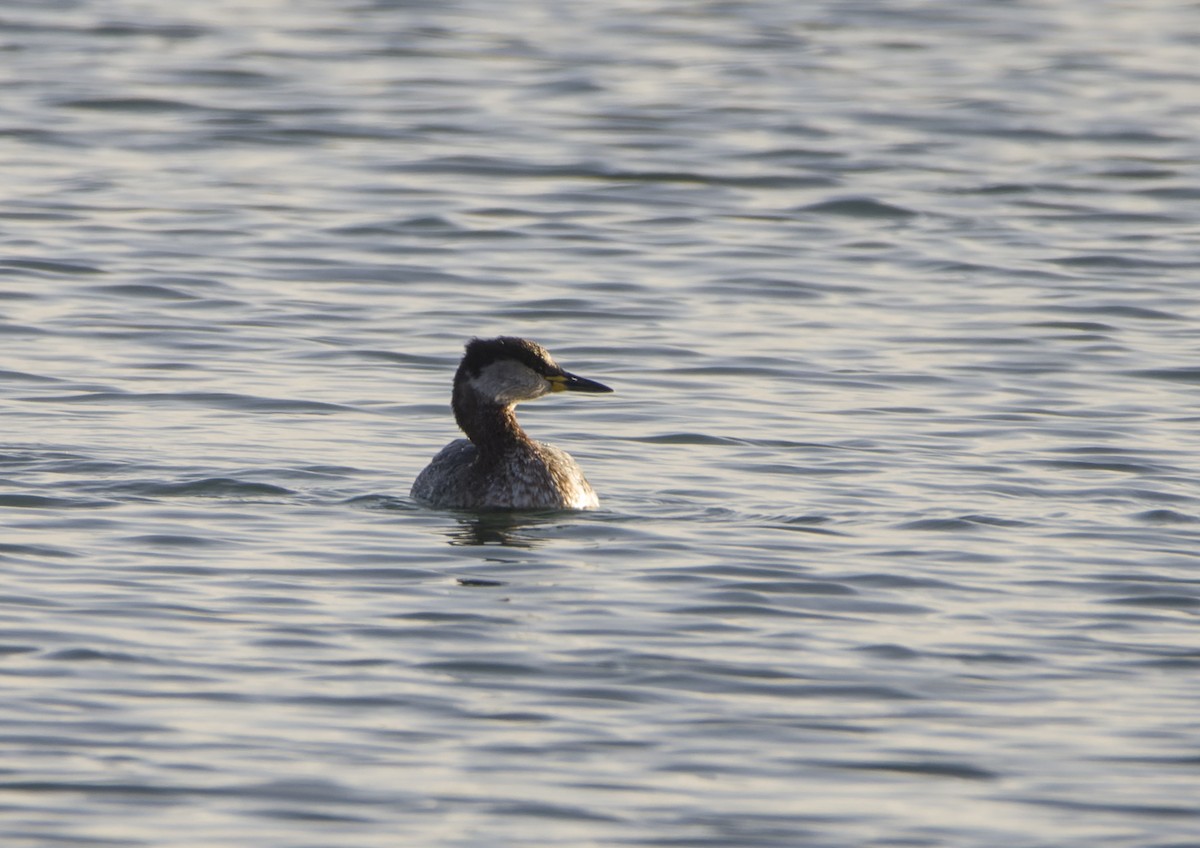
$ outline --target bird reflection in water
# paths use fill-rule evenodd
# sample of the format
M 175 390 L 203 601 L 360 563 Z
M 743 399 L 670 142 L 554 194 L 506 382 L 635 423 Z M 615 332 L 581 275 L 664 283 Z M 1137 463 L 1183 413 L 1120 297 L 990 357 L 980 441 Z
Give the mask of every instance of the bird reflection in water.
M 548 542 L 541 534 L 536 532 L 538 528 L 548 527 L 561 523 L 562 516 L 547 515 L 539 516 L 535 514 L 497 511 L 460 516 L 455 524 L 444 529 L 451 546 L 498 546 L 525 549 L 537 549 Z

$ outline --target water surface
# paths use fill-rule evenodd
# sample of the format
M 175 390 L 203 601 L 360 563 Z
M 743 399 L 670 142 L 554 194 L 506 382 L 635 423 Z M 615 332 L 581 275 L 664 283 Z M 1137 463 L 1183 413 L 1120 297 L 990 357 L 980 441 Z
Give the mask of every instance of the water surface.
M 948 4 L 753 3 L 447 4 L 427 9 L 396 2 L 152 4 L 61 1 L 4 8 L 0 244 L 2 608 L 0 612 L 0 834 L 9 846 L 777 846 L 1181 846 L 1197 844 L 1200 501 L 1197 496 L 1200 359 L 1195 8 L 1171 2 Z M 406 497 L 412 477 L 455 432 L 447 407 L 450 378 L 465 339 L 502 333 L 535 337 L 572 370 L 615 387 L 611 397 L 552 397 L 521 408 L 527 429 L 575 454 L 603 500 L 597 513 L 479 516 L 423 510 Z

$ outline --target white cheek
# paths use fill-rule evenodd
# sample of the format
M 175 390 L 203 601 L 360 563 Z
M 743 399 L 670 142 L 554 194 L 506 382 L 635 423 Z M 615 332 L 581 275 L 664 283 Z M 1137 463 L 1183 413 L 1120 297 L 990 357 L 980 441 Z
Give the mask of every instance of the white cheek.
M 550 386 L 544 378 L 525 366 L 515 362 L 507 361 L 492 364 L 485 368 L 472 382 L 475 389 L 480 395 L 490 398 L 497 403 L 506 405 L 539 397 L 550 391 Z

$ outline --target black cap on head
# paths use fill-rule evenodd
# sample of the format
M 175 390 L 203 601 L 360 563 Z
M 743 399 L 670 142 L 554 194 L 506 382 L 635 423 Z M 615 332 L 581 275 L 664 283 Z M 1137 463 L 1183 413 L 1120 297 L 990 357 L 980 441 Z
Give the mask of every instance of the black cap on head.
M 514 360 L 522 363 L 537 373 L 545 376 L 562 374 L 562 370 L 554 361 L 546 349 L 534 342 L 518 337 L 502 336 L 490 339 L 482 339 L 476 338 L 467 343 L 459 370 L 476 377 L 483 368 L 492 363 L 504 360 Z

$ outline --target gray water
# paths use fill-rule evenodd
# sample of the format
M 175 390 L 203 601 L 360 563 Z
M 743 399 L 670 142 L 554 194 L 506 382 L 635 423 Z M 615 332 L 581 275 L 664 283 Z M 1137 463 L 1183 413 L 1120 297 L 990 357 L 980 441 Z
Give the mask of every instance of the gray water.
M 0 5 L 1 336 L 0 841 L 4 846 L 363 848 L 367 846 L 1119 846 L 1200 846 L 1200 407 L 1200 6 L 1163 0 L 978 2 L 455 2 L 43 0 Z M 602 498 L 597 513 L 479 516 L 424 510 L 406 497 L 413 476 L 456 432 L 446 404 L 463 341 L 500 332 L 538 339 L 569 369 L 615 387 L 613 396 L 550 397 L 521 407 L 530 433 L 573 452 Z

